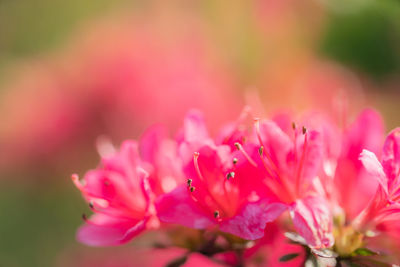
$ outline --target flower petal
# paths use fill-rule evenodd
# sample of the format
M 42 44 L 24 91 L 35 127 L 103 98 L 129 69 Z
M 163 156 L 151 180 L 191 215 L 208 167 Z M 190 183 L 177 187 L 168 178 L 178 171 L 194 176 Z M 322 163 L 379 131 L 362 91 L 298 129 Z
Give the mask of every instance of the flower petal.
M 332 218 L 326 201 L 320 197 L 309 197 L 295 201 L 290 208 L 290 213 L 295 227 L 298 232 L 307 242 L 312 248 L 324 248 L 332 246 L 334 241 L 332 231 Z
M 131 220 L 126 220 L 114 218 L 104 215 L 98 214 L 94 214 L 90 219 L 85 225 L 81 226 L 77 233 L 77 239 L 81 242 L 87 245 L 94 246 L 111 246 L 123 244 L 129 241 L 134 237 L 146 229 L 146 220 L 139 221 L 135 222 Z
M 209 138 L 208 132 L 204 121 L 203 114 L 200 112 L 196 110 L 191 110 L 186 116 L 184 120 L 184 137 L 185 141 L 190 143 L 193 142 L 200 142 L 205 140 Z
M 345 134 L 345 138 L 343 146 L 343 156 L 355 163 L 357 168 L 361 167 L 358 160 L 359 155 L 364 148 L 375 153 L 379 153 L 382 146 L 382 141 L 384 137 L 384 127 L 382 119 L 378 112 L 371 109 L 365 109 L 357 118 L 354 122 L 348 129 Z
M 272 121 L 266 121 L 268 120 L 260 122 L 260 132 L 262 141 L 265 147 L 264 148 L 271 157 L 275 164 L 279 169 L 283 169 L 287 168 L 288 161 L 288 156 L 291 151 L 293 147 L 293 142 L 286 133 L 282 131 L 277 124 Z
M 334 181 L 337 191 L 336 195 L 338 199 L 340 206 L 344 208 L 348 219 L 355 218 L 368 204 L 374 196 L 379 185 L 378 181 L 373 178 L 363 167 L 362 163 L 359 159 L 360 154 L 364 148 L 378 155 L 381 150 L 384 133 L 384 128 L 382 119 L 376 111 L 369 109 L 365 109 L 345 131 L 343 136 L 341 156 L 338 158 Z
M 258 239 L 264 236 L 264 230 L 266 226 L 266 223 L 270 222 L 274 220 L 286 209 L 286 205 L 279 203 L 268 203 L 266 202 L 262 203 L 258 202 L 256 203 L 250 203 L 245 206 L 236 216 L 231 219 L 224 221 L 220 224 L 220 229 L 225 232 L 227 232 L 248 240 L 253 240 Z
M 304 157 L 303 170 L 301 176 L 303 181 L 309 183 L 316 177 L 318 172 L 321 167 L 323 156 L 323 142 L 322 137 L 320 133 L 316 131 L 310 131 L 306 133 L 308 139 Z
M 400 181 L 396 181 L 397 176 L 398 177 L 400 169 L 400 128 L 397 128 L 391 131 L 387 137 L 383 148 L 382 161 L 383 168 L 389 180 L 389 183 L 394 186 L 398 184 Z
M 385 193 L 388 194 L 388 180 L 381 164 L 377 159 L 375 154 L 365 149 L 361 152 L 361 153 L 359 158 L 367 171 L 370 174 L 377 180 L 382 187 Z
M 186 187 L 186 185 L 181 185 L 174 190 L 169 193 L 160 196 L 156 203 L 157 214 L 159 218 L 162 222 L 180 224 L 192 228 L 199 229 L 203 229 L 215 224 L 196 204 L 190 196 Z
M 146 130 L 146 131 L 142 136 L 140 140 L 139 147 L 141 157 L 143 160 L 154 164 L 156 160 L 156 156 L 159 151 L 162 142 L 166 137 L 166 128 L 163 126 L 159 125 L 155 125 Z

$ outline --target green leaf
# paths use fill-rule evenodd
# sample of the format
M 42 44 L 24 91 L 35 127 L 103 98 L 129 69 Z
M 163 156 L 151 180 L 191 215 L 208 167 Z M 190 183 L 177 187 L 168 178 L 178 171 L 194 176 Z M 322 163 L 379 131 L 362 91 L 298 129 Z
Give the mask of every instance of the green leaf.
M 357 249 L 353 252 L 357 255 L 366 256 L 377 255 L 379 254 L 375 252 L 370 250 L 367 248 L 359 248 Z
M 280 257 L 279 261 L 282 262 L 290 261 L 291 260 L 297 257 L 298 255 L 299 257 L 299 253 L 290 253 L 292 254 L 287 254 L 281 257 Z
M 356 265 L 356 266 L 369 267 L 392 267 L 392 264 L 386 262 L 384 258 L 381 257 L 383 256 L 377 256 L 379 257 L 372 255 L 366 257 L 364 256 L 358 256 L 350 258 L 348 261 Z

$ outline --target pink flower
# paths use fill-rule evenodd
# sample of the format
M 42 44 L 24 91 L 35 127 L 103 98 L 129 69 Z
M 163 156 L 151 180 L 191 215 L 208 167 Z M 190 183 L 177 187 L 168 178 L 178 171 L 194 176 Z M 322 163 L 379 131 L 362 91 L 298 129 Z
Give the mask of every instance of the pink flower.
M 330 119 L 322 114 L 312 113 L 302 118 L 302 123 L 310 128 L 317 129 L 321 140 L 317 142 L 319 147 L 319 154 L 321 159 L 319 171 L 315 172 L 318 177 L 314 178 L 308 189 L 304 192 L 313 196 L 317 193 L 318 197 L 312 201 L 309 196 L 304 199 L 307 201 L 296 201 L 296 207 L 301 214 L 309 214 L 309 217 L 318 210 L 322 210 L 322 216 L 319 220 L 331 223 L 332 217 L 337 215 L 350 221 L 356 217 L 359 213 L 367 204 L 373 196 L 377 187 L 377 182 L 363 169 L 358 157 L 362 149 L 366 148 L 377 151 L 381 143 L 383 132 L 383 126 L 381 118 L 375 111 L 367 109 L 363 111 L 355 121 L 348 127 L 341 131 Z M 289 135 L 293 130 L 289 128 L 290 117 L 280 115 L 274 119 L 285 134 Z M 297 227 L 300 234 L 306 239 L 308 243 L 313 239 L 314 231 L 309 232 L 307 226 L 305 231 Z M 307 225 L 309 221 L 303 220 L 308 216 L 298 216 L 294 217 L 294 224 L 302 224 Z M 317 234 L 317 240 L 326 234 L 323 230 L 321 234 Z M 321 230 L 320 226 L 316 223 L 315 228 Z M 324 210 L 329 210 L 329 212 L 323 212 Z M 283 166 L 283 170 L 288 169 Z M 292 216 L 297 214 L 292 212 Z M 327 229 L 332 228 L 329 225 Z M 312 209 L 312 213 L 308 212 Z M 329 239 L 331 240 L 331 233 Z
M 167 138 L 167 129 L 159 125 L 158 125 L 149 128 L 141 137 L 139 144 L 140 155 L 143 163 L 143 167 L 149 174 L 148 180 L 153 193 L 157 196 L 171 191 L 176 188 L 180 184 L 186 182 L 182 169 L 182 161 L 178 154 L 178 147 L 176 142 Z
M 77 236 L 78 240 L 86 244 L 94 246 L 106 246 L 123 244 L 129 241 L 143 231 L 150 228 L 156 228 L 158 225 L 158 220 L 155 216 L 155 212 L 153 204 L 153 197 L 148 182 L 148 174 L 143 170 L 141 161 L 139 157 L 138 144 L 133 141 L 125 141 L 122 145 L 120 151 L 110 156 L 103 158 L 100 165 L 97 169 L 89 171 L 81 182 L 76 174 L 72 176 L 73 181 L 88 202 L 95 214 L 88 219 L 84 216 L 86 223 L 79 230 Z
M 382 230 L 389 229 L 392 231 L 400 233 L 400 227 L 398 226 L 400 218 L 400 140 L 400 128 L 397 128 L 389 133 L 384 144 L 380 162 L 374 153 L 364 149 L 360 155 L 360 159 L 367 172 L 379 183 L 379 186 L 374 197 L 368 205 L 357 218 L 354 224 L 358 227 L 363 228 L 377 227 Z
M 273 220 L 282 213 L 285 206 L 269 198 L 260 198 L 257 187 L 258 176 L 252 176 L 257 169 L 249 155 L 243 151 L 233 151 L 229 145 L 216 145 L 214 141 L 210 139 L 201 115 L 196 112 L 191 112 L 185 119 L 179 150 L 184 163 L 184 172 L 187 178 L 187 183 L 179 186 L 171 192 L 160 197 L 157 206 L 158 215 L 161 221 L 169 223 L 177 223 L 192 228 L 203 229 L 218 225 L 221 231 L 227 232 L 249 240 L 257 239 L 263 236 L 266 223 Z
M 365 109 L 349 127 L 345 128 L 341 137 L 341 149 L 339 157 L 334 161 L 331 162 L 331 166 L 334 170 L 333 175 L 328 175 L 327 180 L 333 180 L 333 189 L 330 190 L 330 197 L 343 211 L 348 220 L 352 220 L 360 213 L 375 194 L 378 184 L 376 180 L 363 168 L 359 158 L 360 153 L 365 149 L 373 152 L 378 153 L 382 144 L 384 133 L 384 128 L 382 120 L 379 114 L 373 110 Z M 335 139 L 332 143 L 338 143 Z
M 285 204 L 291 216 L 296 229 L 305 239 L 309 246 L 316 248 L 321 248 L 333 246 L 332 221 L 330 210 L 327 202 L 319 192 L 316 187 L 316 183 L 321 170 L 324 150 L 322 135 L 317 131 L 304 128 L 300 129 L 294 123 L 291 135 L 283 131 L 275 122 L 266 120 L 260 121 L 256 120 L 256 133 L 260 146 L 260 152 L 261 164 L 265 184 L 281 202 Z

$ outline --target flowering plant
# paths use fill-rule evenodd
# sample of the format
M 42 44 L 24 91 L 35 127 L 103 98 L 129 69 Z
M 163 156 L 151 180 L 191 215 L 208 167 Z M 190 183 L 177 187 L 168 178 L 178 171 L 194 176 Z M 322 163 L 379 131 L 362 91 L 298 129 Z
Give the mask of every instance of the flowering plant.
M 400 229 L 400 129 L 393 130 L 387 138 L 380 153 L 383 136 L 383 125 L 379 114 L 372 110 L 365 110 L 350 124 L 341 125 L 325 115 L 314 112 L 300 117 L 282 113 L 269 119 L 255 118 L 247 106 L 237 120 L 228 124 L 213 138 L 209 133 L 200 111 L 190 111 L 185 118 L 182 128 L 173 139 L 168 137 L 164 128 L 159 126 L 150 128 L 139 141 L 125 141 L 118 151 L 107 143 L 108 151 L 102 150 L 102 160 L 97 169 L 87 172 L 81 181 L 76 174 L 71 177 L 94 213 L 90 218 L 84 216 L 85 223 L 78 231 L 78 240 L 91 246 L 108 246 L 124 244 L 146 231 L 157 230 L 160 234 L 155 242 L 154 254 L 162 248 L 168 251 L 181 247 L 182 251 L 167 262 L 163 266 L 194 266 L 207 264 L 214 266 L 392 266 L 400 260 L 398 256 Z

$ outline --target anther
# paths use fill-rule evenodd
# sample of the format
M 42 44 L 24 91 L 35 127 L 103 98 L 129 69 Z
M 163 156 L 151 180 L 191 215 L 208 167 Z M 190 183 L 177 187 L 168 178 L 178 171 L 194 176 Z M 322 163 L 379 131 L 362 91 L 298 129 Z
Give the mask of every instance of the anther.
M 190 187 L 192 183 L 192 179 L 187 179 L 187 186 Z
M 292 122 L 292 129 L 295 130 L 296 129 L 296 125 L 295 122 Z
M 237 158 L 233 158 L 233 164 L 236 165 L 238 161 L 238 159 Z
M 229 172 L 226 176 L 226 177 L 229 181 L 230 178 L 234 178 L 235 176 L 235 172 Z
M 219 211 L 215 210 L 217 211 L 214 211 L 214 218 L 219 218 Z
M 302 133 L 305 134 L 306 134 L 307 130 L 305 126 L 303 126 L 302 129 Z
M 263 155 L 264 147 L 262 146 L 260 146 L 258 150 L 260 156 L 262 156 Z
M 90 201 L 89 202 L 89 206 L 92 210 L 94 208 L 94 204 L 92 200 Z
M 195 191 L 195 187 L 191 186 L 190 189 L 191 192 L 194 192 Z
M 241 150 L 241 146 L 240 143 L 236 142 L 235 141 L 234 146 L 239 150 Z
M 82 215 L 82 219 L 86 222 L 88 221 L 88 219 L 86 215 L 86 214 L 83 213 Z

